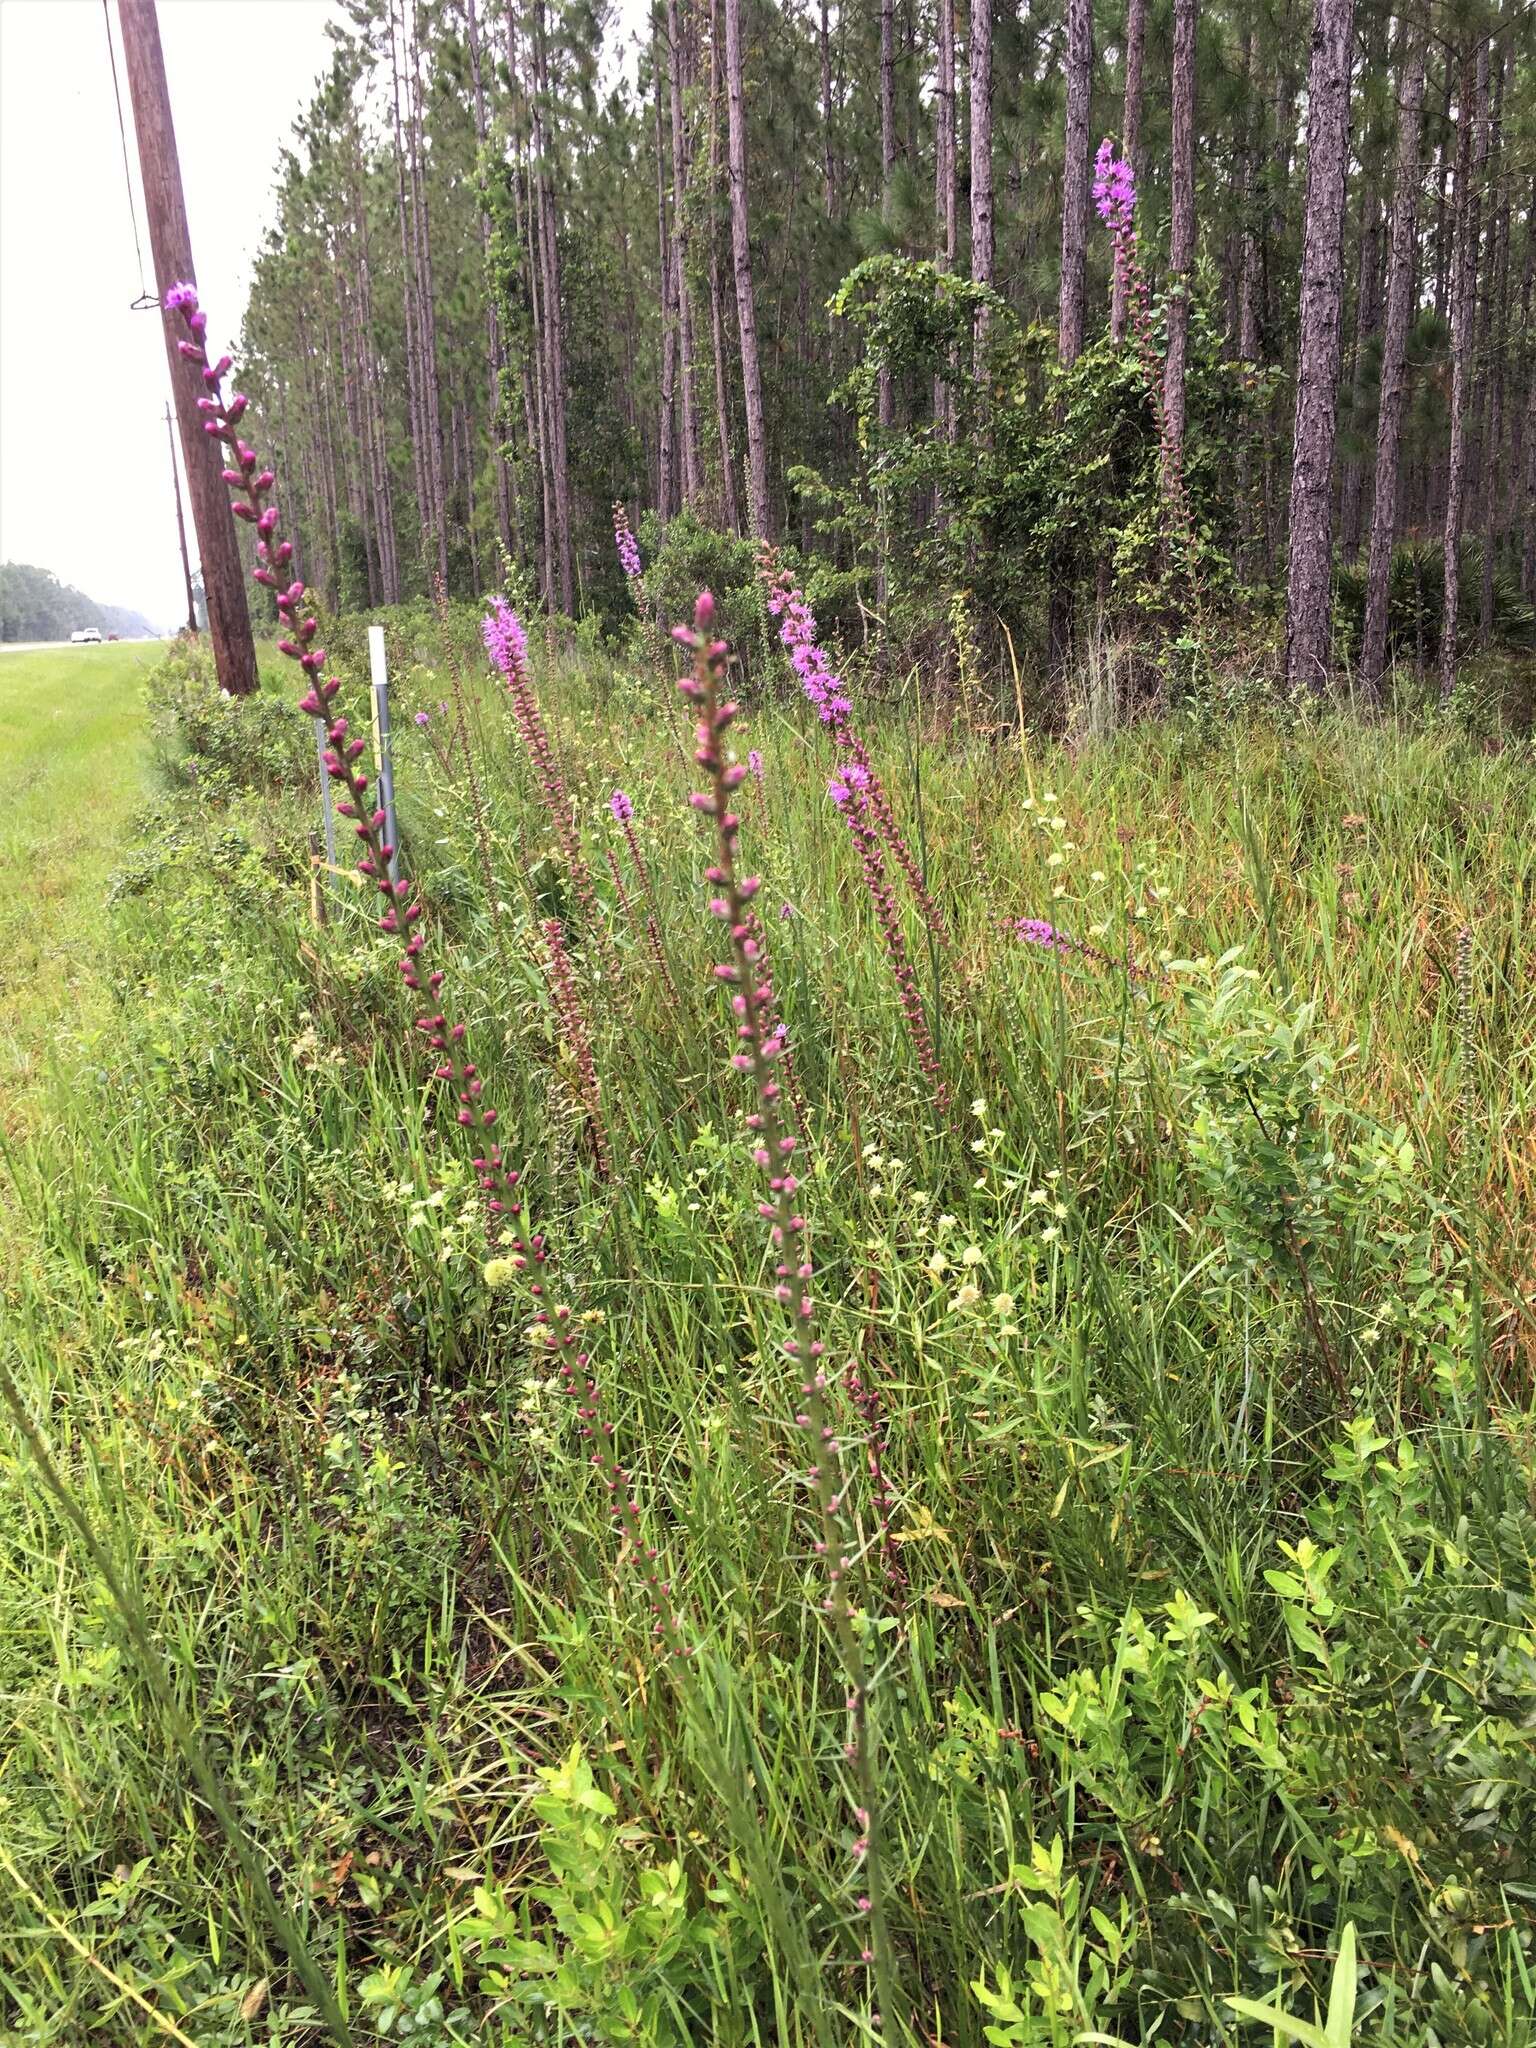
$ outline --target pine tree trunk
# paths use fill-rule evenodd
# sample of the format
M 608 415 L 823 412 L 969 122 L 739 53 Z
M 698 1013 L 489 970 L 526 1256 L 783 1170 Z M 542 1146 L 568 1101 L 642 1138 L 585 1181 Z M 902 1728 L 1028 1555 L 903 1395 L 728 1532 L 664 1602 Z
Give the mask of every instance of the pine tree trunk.
M 970 132 L 969 136 L 971 275 L 974 282 L 991 286 L 994 272 L 994 241 L 992 60 L 991 0 L 971 0 L 968 60 L 970 103 Z M 985 312 L 978 317 L 976 328 L 976 374 L 981 375 L 988 322 Z
M 1354 0 L 1316 0 L 1308 83 L 1307 170 L 1289 531 L 1286 633 L 1286 680 L 1291 687 L 1321 690 L 1327 683 L 1331 657 L 1332 485 L 1340 362 L 1344 199 L 1350 123 L 1350 85 Z
M 1362 191 L 1358 240 L 1355 318 L 1351 362 L 1349 418 L 1352 432 L 1356 432 L 1366 406 L 1366 363 L 1370 341 L 1378 323 L 1380 291 L 1380 199 L 1374 175 L 1368 172 Z M 1357 448 L 1350 452 L 1344 465 L 1341 493 L 1340 536 L 1343 559 L 1353 563 L 1358 556 L 1362 527 L 1365 486 L 1364 452 Z
M 889 232 L 892 218 L 894 172 L 897 158 L 895 113 L 895 19 L 894 0 L 880 0 L 879 108 L 881 143 L 881 204 L 882 218 Z M 878 425 L 888 431 L 894 424 L 894 395 L 890 368 L 882 367 L 878 374 L 877 407 Z
M 1399 115 L 1375 464 L 1374 496 L 1369 545 L 1360 683 L 1366 697 L 1379 698 L 1386 661 L 1391 559 L 1397 532 L 1401 432 L 1406 403 L 1406 350 L 1414 302 L 1420 143 L 1425 85 L 1425 52 L 1423 27 L 1411 11 L 1403 16 L 1403 46 L 1398 59 L 1404 73 Z
M 1147 0 L 1128 0 L 1125 53 L 1125 71 L 1122 116 L 1121 154 L 1139 181 L 1141 171 L 1139 142 L 1143 91 L 1142 79 L 1145 44 Z M 1112 266 L 1111 334 L 1117 344 L 1123 341 L 1127 317 L 1126 282 L 1121 265 Z
M 506 370 L 500 336 L 498 311 L 488 272 L 493 233 L 491 217 L 483 204 L 480 211 L 483 270 L 485 274 L 487 380 L 491 396 L 491 451 L 499 540 L 504 551 L 511 552 L 512 536 L 510 480 L 503 442 Z M 476 0 L 466 0 L 466 31 L 470 63 L 476 139 L 481 151 L 485 149 L 489 131 L 483 80 Z
M 389 0 L 389 35 L 397 214 L 400 239 L 402 304 L 407 378 L 407 406 L 417 512 L 424 532 L 430 521 L 430 489 L 425 468 L 425 442 L 421 398 L 422 380 L 418 322 L 406 190 L 406 160 L 400 96 L 400 69 L 396 47 L 395 0 Z
M 1455 69 L 1447 56 L 1436 171 L 1437 199 L 1434 237 L 1435 247 L 1435 263 L 1433 305 L 1437 320 L 1445 320 L 1448 311 L 1453 258 L 1453 229 L 1447 203 L 1447 184 L 1451 163 L 1450 143 L 1455 85 Z
M 1197 0 L 1174 0 L 1170 270 L 1167 303 L 1167 349 L 1163 383 L 1164 435 L 1162 488 L 1166 504 L 1177 503 L 1182 491 L 1186 398 L 1185 389 L 1195 237 L 1194 149 L 1196 69 Z
M 661 293 L 662 352 L 659 400 L 657 509 L 663 521 L 670 519 L 677 507 L 675 472 L 676 436 L 675 386 L 676 382 L 676 326 L 675 271 L 667 213 L 662 118 L 660 36 L 659 26 L 653 44 L 655 63 L 654 109 L 659 274 Z
M 829 221 L 835 220 L 837 213 L 837 180 L 833 133 L 833 110 L 831 44 L 828 0 L 820 0 L 819 17 L 819 45 L 824 207 Z
M 1065 151 L 1062 184 L 1061 267 L 1058 308 L 1058 347 L 1061 364 L 1069 367 L 1081 353 L 1084 340 L 1086 251 L 1089 211 L 1091 149 L 1089 131 L 1093 61 L 1092 0 L 1067 0 L 1067 49 Z
M 735 284 L 748 451 L 746 477 L 749 525 L 754 539 L 773 538 L 769 501 L 766 435 L 748 221 L 747 163 L 741 39 L 741 0 L 724 0 L 725 21 L 729 183 Z
M 1250 27 L 1244 46 L 1243 75 L 1246 88 L 1243 132 L 1237 174 L 1237 200 L 1240 249 L 1237 307 L 1237 354 L 1251 377 L 1258 369 L 1261 347 L 1259 309 L 1262 291 L 1262 252 L 1256 185 L 1259 98 L 1254 88 L 1255 34 Z M 1255 430 L 1247 417 L 1240 425 L 1237 454 L 1241 575 L 1250 582 L 1261 572 L 1271 576 L 1274 570 L 1263 544 L 1271 525 L 1255 484 Z
M 937 24 L 937 82 L 935 104 L 935 256 L 938 269 L 952 272 L 957 254 L 958 230 L 955 63 L 955 0 L 939 0 Z M 957 421 L 951 386 L 944 376 L 934 377 L 933 409 L 935 421 L 948 441 L 954 442 Z
M 1468 461 L 1467 424 L 1473 371 L 1472 344 L 1476 313 L 1476 248 L 1479 232 L 1476 181 L 1485 159 L 1488 62 L 1486 43 L 1474 51 L 1470 38 L 1463 51 L 1457 113 L 1458 123 L 1455 204 L 1456 229 L 1450 289 L 1452 384 L 1449 452 L 1443 537 L 1444 573 L 1440 659 L 1441 699 L 1450 697 L 1456 681 L 1460 602 L 1460 552 L 1464 529 Z
M 549 445 L 555 569 L 561 611 L 569 616 L 574 610 L 574 569 L 572 539 L 572 506 L 567 441 L 567 405 L 559 251 L 556 212 L 544 118 L 549 92 L 544 0 L 536 0 L 534 15 L 535 93 L 533 103 L 533 147 L 538 166 L 536 192 L 544 303 L 546 405 L 549 419 Z
M 419 0 L 412 0 L 410 41 L 412 68 L 409 94 L 413 233 L 419 326 L 423 429 L 426 437 L 426 468 L 431 501 L 429 562 L 446 588 L 448 569 L 447 504 L 436 326 L 436 311 L 426 176 L 420 59 Z
M 730 429 L 725 339 L 724 296 L 724 273 L 717 226 L 718 210 L 712 202 L 710 210 L 709 267 L 711 332 L 723 518 L 728 530 L 740 533 L 741 523 Z M 710 136 L 709 159 L 711 202 L 717 198 L 724 181 L 721 110 L 723 92 L 722 33 L 718 0 L 711 0 L 710 43 Z
M 673 258 L 676 272 L 674 290 L 678 314 L 677 326 L 682 468 L 682 504 L 696 507 L 703 493 L 693 316 L 688 196 L 689 152 L 683 102 L 690 60 L 678 0 L 667 0 L 668 39 L 670 48 L 669 81 L 673 191 Z
M 1501 52 L 1490 155 L 1497 164 L 1493 217 L 1490 234 L 1491 287 L 1484 325 L 1484 349 L 1486 400 L 1486 430 L 1482 444 L 1480 531 L 1482 546 L 1479 622 L 1479 649 L 1486 652 L 1492 642 L 1494 621 L 1494 577 L 1499 529 L 1504 428 L 1505 364 L 1508 345 L 1508 270 L 1510 215 L 1508 181 L 1504 166 L 1502 122 L 1505 69 Z

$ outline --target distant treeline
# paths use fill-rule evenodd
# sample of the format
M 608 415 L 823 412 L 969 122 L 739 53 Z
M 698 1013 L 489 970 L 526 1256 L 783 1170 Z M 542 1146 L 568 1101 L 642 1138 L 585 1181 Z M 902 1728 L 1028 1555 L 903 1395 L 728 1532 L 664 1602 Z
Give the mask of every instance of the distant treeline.
M 74 630 L 95 626 L 104 634 L 113 633 L 129 637 L 153 635 L 154 627 L 139 613 L 122 607 L 100 604 L 59 580 L 51 571 L 32 565 L 7 562 L 0 565 L 0 642 L 67 640 Z

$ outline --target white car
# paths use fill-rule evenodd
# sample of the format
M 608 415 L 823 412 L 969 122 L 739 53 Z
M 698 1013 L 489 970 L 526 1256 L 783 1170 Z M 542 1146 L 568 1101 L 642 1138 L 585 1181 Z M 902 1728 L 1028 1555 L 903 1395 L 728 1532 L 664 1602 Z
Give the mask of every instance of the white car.
M 102 644 L 102 636 L 100 630 L 93 627 L 75 630 L 70 636 L 71 644 Z

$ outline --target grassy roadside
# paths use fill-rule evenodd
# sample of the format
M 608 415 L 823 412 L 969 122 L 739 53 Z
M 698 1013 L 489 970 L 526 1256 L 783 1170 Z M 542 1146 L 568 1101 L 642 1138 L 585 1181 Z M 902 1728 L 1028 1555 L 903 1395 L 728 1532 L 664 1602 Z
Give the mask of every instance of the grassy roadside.
M 126 880 L 99 921 L 111 1047 L 13 1148 L 30 1243 L 3 1302 L 11 1368 L 83 1513 L 135 1590 L 170 1685 L 348 2023 L 326 2035 L 223 1835 L 193 1795 L 182 1747 L 81 1546 L 0 1420 L 0 2009 L 34 2048 L 140 2048 L 636 2041 L 644 2048 L 1063 2047 L 1078 2039 L 1236 2044 L 1231 1997 L 1312 2012 L 1343 1954 L 1358 1958 L 1362 2042 L 1530 2048 L 1536 1828 L 1533 1347 L 1532 788 L 1526 751 L 1485 752 L 1447 727 L 1153 723 L 1076 754 L 939 727 L 922 737 L 920 794 L 901 725 L 876 709 L 868 738 L 955 932 L 938 972 L 947 1112 L 913 1058 L 873 900 L 827 800 L 823 740 L 788 697 L 748 697 L 740 738 L 764 756 L 741 804 L 805 1104 L 804 1187 L 877 1678 L 878 1807 L 897 1971 L 915 2012 L 874 2030 L 856 1937 L 861 1872 L 840 1765 L 848 1710 L 820 1621 L 823 1590 L 722 998 L 689 773 L 653 672 L 597 657 L 541 655 L 535 682 L 600 902 L 586 915 L 468 616 L 454 626 L 469 715 L 459 730 L 435 620 L 392 618 L 402 842 L 548 1245 L 551 1306 L 574 1318 L 695 1654 L 667 1665 L 571 1407 L 409 1026 L 413 1009 L 361 896 L 337 883 L 323 932 L 308 923 L 309 733 L 282 778 L 283 722 L 186 677 L 180 730 L 208 771 L 164 786 L 149 844 L 105 855 Z M 540 932 L 562 917 L 616 1174 L 606 1179 Z M 1019 915 L 1058 923 L 1065 949 L 1012 937 Z M 354 680 L 359 626 L 327 631 Z M 633 843 L 609 807 L 616 786 L 633 800 Z
M 7 1132 L 16 1131 L 28 1095 L 66 1029 L 77 1037 L 88 1034 L 99 1015 L 102 891 L 123 839 L 124 825 L 144 796 L 146 765 L 140 684 L 162 653 L 157 643 L 83 646 L 0 655 L 0 785 L 8 794 L 0 816 L 0 870 L 9 880 L 0 900 L 0 1117 Z

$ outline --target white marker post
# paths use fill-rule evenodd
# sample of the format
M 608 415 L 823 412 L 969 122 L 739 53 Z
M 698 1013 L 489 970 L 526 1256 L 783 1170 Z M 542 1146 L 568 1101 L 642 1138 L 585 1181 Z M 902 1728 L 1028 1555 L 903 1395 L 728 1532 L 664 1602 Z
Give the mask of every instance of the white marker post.
M 314 721 L 320 785 L 326 871 L 323 884 L 328 891 L 336 869 L 336 852 L 331 778 L 326 767 L 325 756 L 327 751 L 326 720 L 317 716 Z
M 372 624 L 368 629 L 372 700 L 374 755 L 380 790 L 380 803 L 385 813 L 385 830 L 388 843 L 393 848 L 388 863 L 390 879 L 395 882 L 399 876 L 398 842 L 393 783 L 388 700 L 388 685 L 384 627 Z

